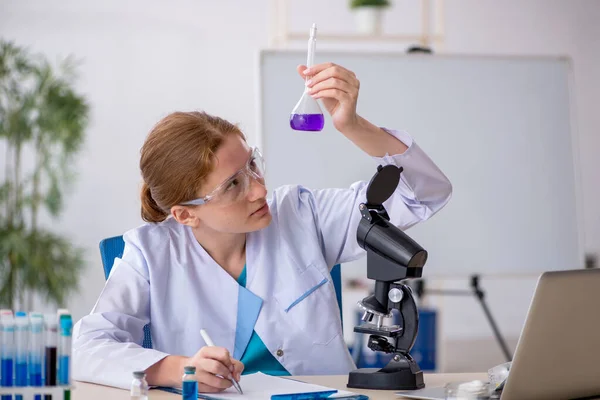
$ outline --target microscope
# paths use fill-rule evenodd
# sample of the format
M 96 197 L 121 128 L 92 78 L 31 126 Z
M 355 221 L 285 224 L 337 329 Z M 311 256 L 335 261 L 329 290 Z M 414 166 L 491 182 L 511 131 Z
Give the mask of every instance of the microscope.
M 392 360 L 382 369 L 360 369 L 350 372 L 347 386 L 351 388 L 394 390 L 416 390 L 424 387 L 423 374 L 418 365 L 409 353 L 414 344 L 418 331 L 418 312 L 410 287 L 401 282 L 407 278 L 421 278 L 423 267 L 427 259 L 427 252 L 418 244 L 398 228 L 389 222 L 389 217 L 383 204 L 396 190 L 403 169 L 392 165 L 380 166 L 368 185 L 366 196 L 367 202 L 359 205 L 361 219 L 357 231 L 358 244 L 367 251 L 367 278 L 375 280 L 374 293 L 357 303 L 359 307 L 364 313 L 361 319 L 364 323 L 354 328 L 355 333 L 369 334 L 368 346 L 371 350 L 394 354 Z M 401 318 L 402 325 L 383 326 L 384 319 L 392 317 L 392 309 L 398 310 Z

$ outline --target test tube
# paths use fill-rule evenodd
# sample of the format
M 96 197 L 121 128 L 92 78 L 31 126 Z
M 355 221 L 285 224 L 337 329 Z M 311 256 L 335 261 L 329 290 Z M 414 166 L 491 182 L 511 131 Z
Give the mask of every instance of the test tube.
M 71 355 L 72 333 L 72 317 L 68 314 L 64 314 L 60 316 L 60 333 L 58 363 L 59 366 L 58 371 L 58 384 L 66 386 L 70 385 L 70 369 Z M 64 400 L 70 400 L 70 390 L 65 390 Z
M 0 309 L 0 344 L 4 343 L 3 342 L 3 329 L 1 321 L 1 316 L 7 313 L 8 312 L 12 313 L 12 311 L 10 310 L 4 309 Z M 2 380 L 1 382 L 2 372 L 2 364 L 0 361 L 0 388 L 2 385 Z M 0 349 L 0 359 L 1 361 L 2 352 Z
M 42 313 L 32 312 L 30 315 L 30 329 L 31 333 L 30 337 L 29 356 L 29 385 L 35 387 L 42 387 L 42 365 L 44 349 L 43 335 L 44 321 Z M 37 394 L 34 399 L 37 400 L 41 400 L 41 395 Z
M 68 309 L 63 308 L 59 308 L 56 313 L 56 317 L 58 322 L 58 345 L 57 350 L 58 354 L 57 373 L 58 380 L 60 381 L 60 370 L 61 366 L 60 361 L 60 343 L 61 329 L 60 322 L 62 315 L 70 315 L 70 313 Z
M 26 312 L 16 312 L 15 315 L 15 386 L 20 387 L 26 387 L 28 384 L 28 347 L 29 323 Z M 20 395 L 16 395 L 16 400 L 22 400 L 24 396 Z
M 11 310 L 2 310 L 0 314 L 0 322 L 2 337 L 1 342 L 2 344 L 0 354 L 1 374 L 0 385 L 4 387 L 13 387 L 14 371 L 14 320 Z M 2 395 L 1 400 L 12 400 L 12 395 Z
M 12 310 L 8 309 L 0 309 L 0 343 L 3 343 L 3 330 L 2 325 L 1 318 L 6 315 L 7 317 L 8 315 L 12 316 Z M 0 361 L 0 386 L 2 386 L 1 375 L 2 377 L 2 364 Z M 0 359 L 1 361 L 2 352 L 0 349 Z
M 45 319 L 46 332 L 45 330 L 46 337 L 45 354 L 45 386 L 56 386 L 57 382 L 57 324 L 56 315 L 52 314 L 48 314 Z M 52 400 L 52 395 L 44 395 L 44 400 Z

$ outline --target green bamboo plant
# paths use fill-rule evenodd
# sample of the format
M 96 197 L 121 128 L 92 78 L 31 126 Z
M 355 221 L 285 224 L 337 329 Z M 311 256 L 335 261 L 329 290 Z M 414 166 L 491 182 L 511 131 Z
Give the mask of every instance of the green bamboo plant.
M 58 217 L 63 207 L 63 192 L 74 177 L 72 165 L 73 159 L 83 143 L 84 134 L 88 121 L 89 107 L 84 97 L 73 89 L 75 66 L 72 59 L 68 58 L 55 67 L 45 58 L 13 43 L 0 39 L 0 148 L 5 154 L 0 157 L 4 162 L 4 179 L 0 185 L 0 306 L 30 310 L 33 293 L 37 294 L 50 303 L 62 305 L 70 293 L 77 289 L 80 272 L 83 266 L 83 251 L 72 245 L 68 239 L 53 232 L 40 224 L 41 213 L 47 213 L 54 218 Z

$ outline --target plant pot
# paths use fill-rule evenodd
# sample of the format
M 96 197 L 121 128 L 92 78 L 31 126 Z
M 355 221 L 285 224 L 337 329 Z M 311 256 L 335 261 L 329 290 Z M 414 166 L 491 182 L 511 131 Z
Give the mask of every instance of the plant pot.
M 377 35 L 381 34 L 382 28 L 382 8 L 374 6 L 362 6 L 364 7 L 359 7 L 354 10 L 354 13 L 358 32 L 362 34 L 366 34 Z

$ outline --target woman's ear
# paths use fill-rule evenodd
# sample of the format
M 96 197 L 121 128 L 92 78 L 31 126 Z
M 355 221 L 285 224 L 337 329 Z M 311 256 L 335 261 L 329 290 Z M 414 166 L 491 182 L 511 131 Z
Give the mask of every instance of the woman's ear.
M 187 206 L 176 205 L 176 206 L 171 207 L 171 214 L 176 221 L 184 225 L 187 225 L 194 228 L 198 225 L 198 220 L 196 216 L 192 213 L 190 211 L 189 207 Z

